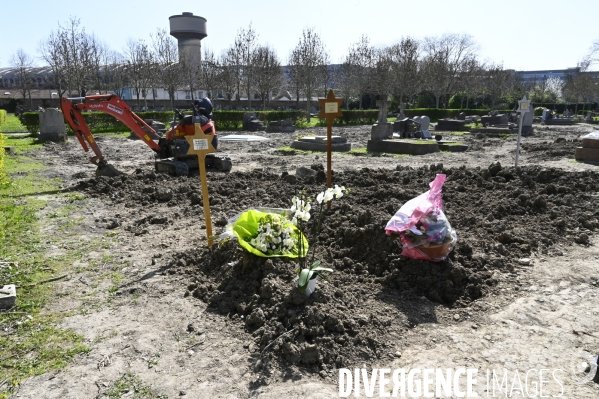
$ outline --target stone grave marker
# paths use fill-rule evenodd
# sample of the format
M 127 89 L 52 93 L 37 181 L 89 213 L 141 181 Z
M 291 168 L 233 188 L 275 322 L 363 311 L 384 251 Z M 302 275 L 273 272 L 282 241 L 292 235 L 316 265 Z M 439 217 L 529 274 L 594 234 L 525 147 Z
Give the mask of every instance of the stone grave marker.
M 63 117 L 62 111 L 52 108 L 46 108 L 45 110 L 38 113 L 40 120 L 40 133 L 39 140 L 42 141 L 65 142 L 67 139 L 65 121 Z

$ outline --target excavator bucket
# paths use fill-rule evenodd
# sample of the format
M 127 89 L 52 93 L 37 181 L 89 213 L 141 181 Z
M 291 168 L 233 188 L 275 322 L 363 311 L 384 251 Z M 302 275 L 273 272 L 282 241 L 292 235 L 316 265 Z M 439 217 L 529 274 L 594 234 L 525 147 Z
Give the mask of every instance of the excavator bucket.
M 113 166 L 109 164 L 102 164 L 104 165 L 99 165 L 97 169 L 96 170 L 96 176 L 102 176 L 113 177 L 118 176 L 124 174 L 124 173 L 118 170 Z

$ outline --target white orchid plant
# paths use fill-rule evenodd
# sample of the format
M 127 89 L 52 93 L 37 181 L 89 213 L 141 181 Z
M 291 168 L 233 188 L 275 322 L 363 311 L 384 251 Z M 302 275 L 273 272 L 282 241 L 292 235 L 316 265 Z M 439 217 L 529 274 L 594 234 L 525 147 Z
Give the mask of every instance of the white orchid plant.
M 302 249 L 305 223 L 309 221 L 311 217 L 310 211 L 312 208 L 308 199 L 303 199 L 297 196 L 292 199 L 292 204 L 291 211 L 292 215 L 291 222 L 298 227 L 299 231 L 298 245 L 300 250 L 299 253 L 303 253 Z M 299 260 L 300 265 L 296 272 L 298 274 L 297 279 L 298 287 L 301 292 L 305 292 L 308 285 L 309 280 L 315 277 L 320 272 L 333 272 L 332 269 L 320 266 L 320 261 L 314 261 L 314 253 L 313 251 L 311 266 L 306 267 L 306 257 L 300 257 Z M 328 188 L 316 196 L 316 201 L 319 205 L 319 215 L 313 231 L 317 235 L 320 231 L 321 223 L 323 218 L 324 206 L 331 201 L 342 197 L 348 191 L 342 186 L 335 185 L 335 188 Z

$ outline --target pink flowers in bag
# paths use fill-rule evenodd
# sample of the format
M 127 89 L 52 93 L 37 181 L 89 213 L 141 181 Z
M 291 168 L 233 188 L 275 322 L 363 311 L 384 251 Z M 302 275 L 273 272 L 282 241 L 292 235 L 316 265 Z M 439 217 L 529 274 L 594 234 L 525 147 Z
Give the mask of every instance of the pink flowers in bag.
M 457 240 L 457 236 L 442 210 L 442 188 L 447 176 L 443 174 L 438 174 L 434 181 L 430 183 L 430 190 L 405 203 L 389 221 L 385 229 L 387 235 L 398 234 L 402 244 L 402 255 L 411 258 L 438 262 L 444 260 L 454 247 Z

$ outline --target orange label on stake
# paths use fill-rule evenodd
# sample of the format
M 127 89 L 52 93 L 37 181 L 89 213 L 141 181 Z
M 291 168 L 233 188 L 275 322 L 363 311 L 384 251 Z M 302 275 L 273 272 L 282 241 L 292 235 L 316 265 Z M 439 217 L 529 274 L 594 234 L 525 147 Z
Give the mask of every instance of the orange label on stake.
M 90 144 L 93 144 L 95 141 L 93 137 L 92 136 L 88 136 L 87 139 Z

